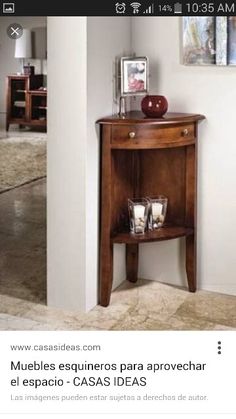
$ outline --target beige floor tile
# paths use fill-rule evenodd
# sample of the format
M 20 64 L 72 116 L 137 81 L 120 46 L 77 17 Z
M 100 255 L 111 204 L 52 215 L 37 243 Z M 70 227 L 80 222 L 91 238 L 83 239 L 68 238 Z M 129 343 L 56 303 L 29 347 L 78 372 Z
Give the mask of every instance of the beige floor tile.
M 236 327 L 236 297 L 226 295 L 203 291 L 199 291 L 194 294 L 189 294 L 187 298 L 184 302 L 178 309 L 176 313 L 179 317 L 185 317 L 196 318 L 203 321 L 208 321 L 217 324 L 219 324 L 234 328 Z
M 8 314 L 0 314 L 0 330 L 2 331 L 6 330 L 10 331 L 23 330 L 51 330 L 51 328 L 46 324 L 40 324 L 40 323 L 33 320 L 31 320 L 14 316 L 6 315 Z
M 99 306 L 96 307 L 88 313 L 87 312 L 85 326 L 97 328 L 105 330 L 109 330 L 118 322 L 120 318 L 126 317 L 128 315 L 129 307 L 127 304 L 117 303 L 113 305 L 112 304 L 106 308 Z

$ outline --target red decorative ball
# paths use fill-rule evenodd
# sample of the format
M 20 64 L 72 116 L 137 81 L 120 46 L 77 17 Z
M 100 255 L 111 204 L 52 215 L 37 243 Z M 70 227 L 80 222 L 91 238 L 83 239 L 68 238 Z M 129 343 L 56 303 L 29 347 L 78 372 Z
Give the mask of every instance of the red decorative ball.
M 163 116 L 167 111 L 168 107 L 168 103 L 166 98 L 164 96 L 156 95 L 146 95 L 142 100 L 141 104 L 142 112 L 148 117 L 159 118 Z

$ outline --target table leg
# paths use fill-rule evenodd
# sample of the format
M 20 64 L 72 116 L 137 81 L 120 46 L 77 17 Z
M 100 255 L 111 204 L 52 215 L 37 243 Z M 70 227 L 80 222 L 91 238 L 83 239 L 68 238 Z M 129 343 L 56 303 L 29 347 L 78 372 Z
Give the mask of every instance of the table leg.
M 126 247 L 126 270 L 127 280 L 134 283 L 137 282 L 138 276 L 138 262 L 139 248 L 138 244 L 127 244 Z
M 113 277 L 113 245 L 111 241 L 111 232 L 113 228 L 112 223 L 112 163 L 110 145 L 111 127 L 108 125 L 104 130 L 103 134 L 101 164 L 102 169 L 101 190 L 101 220 L 100 243 L 100 304 L 105 307 L 109 306 L 112 287 Z
M 109 306 L 110 301 L 113 279 L 113 244 L 112 244 L 107 243 L 101 246 L 102 252 L 100 260 L 101 261 L 100 270 L 100 304 L 105 307 Z
M 196 248 L 195 237 L 196 236 L 193 235 L 186 237 L 186 268 L 187 276 L 189 291 L 191 292 L 195 292 L 196 290 Z

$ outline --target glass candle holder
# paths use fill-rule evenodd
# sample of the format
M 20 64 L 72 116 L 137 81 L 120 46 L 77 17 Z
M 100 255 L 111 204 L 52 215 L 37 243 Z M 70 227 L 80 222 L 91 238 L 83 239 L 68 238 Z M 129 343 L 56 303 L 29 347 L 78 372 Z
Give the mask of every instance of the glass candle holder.
M 136 234 L 144 234 L 145 231 L 147 226 L 148 213 L 149 203 L 147 199 L 145 198 L 138 198 L 133 200 L 129 199 L 128 200 L 128 209 L 129 213 L 130 229 L 131 233 Z
M 164 196 L 160 195 L 155 198 L 147 198 L 147 199 L 149 203 L 149 218 L 148 225 L 150 230 L 154 230 L 163 226 L 165 220 L 167 208 L 168 199 Z

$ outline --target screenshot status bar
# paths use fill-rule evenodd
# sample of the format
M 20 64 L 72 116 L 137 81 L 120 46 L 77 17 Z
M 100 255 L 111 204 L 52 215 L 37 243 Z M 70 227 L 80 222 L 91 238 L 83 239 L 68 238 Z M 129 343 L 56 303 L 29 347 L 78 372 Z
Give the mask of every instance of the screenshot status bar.
M 1 7 L 0 12 L 2 16 L 91 16 L 136 16 L 134 17 L 143 16 L 232 16 L 236 15 L 236 1 L 203 1 L 193 1 L 189 0 L 183 1 L 156 1 L 148 0 L 142 1 L 122 0 L 116 1 L 116 0 L 105 2 L 100 1 L 95 3 L 74 1 L 66 2 L 60 2 L 56 3 L 43 0 L 31 2 L 33 0 L 20 0 L 13 2 L 5 2 L 1 0 Z

